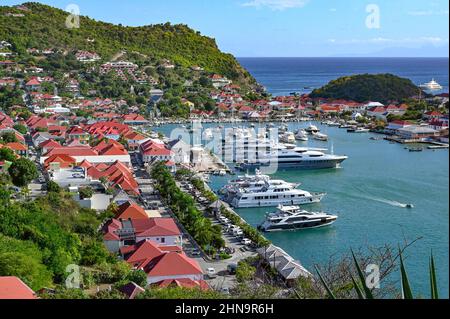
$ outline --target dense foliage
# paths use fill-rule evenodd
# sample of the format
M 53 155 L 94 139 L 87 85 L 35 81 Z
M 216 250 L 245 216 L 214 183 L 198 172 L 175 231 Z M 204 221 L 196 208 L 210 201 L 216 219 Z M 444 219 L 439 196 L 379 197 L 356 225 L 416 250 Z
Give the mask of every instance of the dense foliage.
M 0 8 L 0 39 L 11 42 L 16 52 L 23 53 L 29 48 L 33 47 L 41 49 L 50 48 L 62 48 L 68 51 L 77 49 L 96 51 L 105 59 L 110 58 L 122 50 L 144 54 L 159 59 L 169 59 L 178 64 L 189 67 L 196 65 L 203 67 L 206 71 L 220 73 L 232 79 L 246 81 L 253 81 L 248 72 L 243 69 L 232 55 L 220 52 L 214 39 L 204 36 L 184 25 L 171 25 L 170 23 L 137 27 L 128 27 L 101 22 L 85 17 L 80 17 L 80 28 L 69 29 L 64 26 L 69 13 L 52 7 L 36 3 L 24 3 L 30 11 L 22 11 L 5 6 Z M 24 14 L 24 17 L 12 17 L 3 15 L 11 12 Z
M 206 250 L 212 252 L 216 249 L 222 248 L 225 244 L 221 232 L 221 227 L 213 225 L 211 221 L 204 216 L 202 212 L 198 210 L 195 204 L 195 200 L 188 194 L 182 192 L 176 184 L 175 180 L 163 162 L 156 164 L 152 170 L 152 176 L 156 181 L 156 188 L 167 202 L 171 209 L 178 219 L 201 247 Z
M 71 264 L 100 268 L 95 271 L 102 274 L 96 281 L 100 281 L 109 276 L 116 281 L 124 277 L 123 273 L 128 274 L 130 270 L 129 266 L 121 268 L 120 275 L 115 275 L 118 262 L 114 256 L 110 255 L 104 246 L 97 230 L 103 218 L 94 211 L 81 208 L 73 201 L 72 196 L 52 187 L 48 195 L 31 202 L 13 202 L 9 198 L 6 184 L 0 187 L 1 192 L 0 219 L 0 276 L 14 275 L 19 277 L 36 290 L 46 287 L 51 287 L 59 283 L 63 283 L 67 275 L 66 267 Z
M 419 95 L 420 89 L 408 79 L 401 78 L 391 74 L 360 74 L 362 75 L 345 76 L 332 81 L 321 88 L 315 90 L 309 95 L 313 98 L 322 98 L 341 99 L 352 100 L 358 102 L 377 101 L 383 103 L 388 103 L 391 101 L 397 101 Z

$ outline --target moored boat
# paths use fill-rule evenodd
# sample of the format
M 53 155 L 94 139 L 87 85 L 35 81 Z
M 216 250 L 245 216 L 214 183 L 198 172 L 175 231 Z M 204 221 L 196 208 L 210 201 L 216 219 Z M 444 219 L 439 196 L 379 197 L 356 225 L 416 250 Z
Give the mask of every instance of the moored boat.
M 258 229 L 266 232 L 283 231 L 290 231 L 323 227 L 331 225 L 337 220 L 338 216 L 320 212 L 310 212 L 303 210 L 301 210 L 299 206 L 282 206 L 280 205 L 274 213 L 267 214 L 264 222 L 258 226 Z

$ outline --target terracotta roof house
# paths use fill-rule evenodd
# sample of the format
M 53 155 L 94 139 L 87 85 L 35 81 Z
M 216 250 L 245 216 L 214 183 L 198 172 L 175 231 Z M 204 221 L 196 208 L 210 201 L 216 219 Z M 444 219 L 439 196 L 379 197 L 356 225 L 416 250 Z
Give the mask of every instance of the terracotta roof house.
M 68 155 L 62 154 L 57 154 L 49 157 L 45 160 L 43 164 L 45 170 L 58 171 L 61 169 L 65 169 L 73 167 L 76 165 L 76 159 Z
M 127 296 L 128 299 L 135 299 L 135 297 L 139 294 L 146 291 L 146 290 L 135 283 L 133 282 L 131 282 L 119 288 L 118 290 Z
M 169 218 L 152 218 L 148 219 L 122 220 L 113 219 L 106 223 L 103 228 L 104 242 L 109 251 L 116 253 L 124 246 L 134 245 L 134 244 L 145 240 L 149 240 L 159 245 L 168 246 L 178 246 L 182 244 L 182 236 L 181 232 L 178 228 L 173 219 Z
M 17 154 L 21 156 L 26 156 L 28 152 L 28 149 L 26 145 L 16 142 L 11 142 L 13 143 L 8 143 L 4 146 L 8 148 L 9 148 L 15 152 Z
M 149 219 L 148 215 L 143 208 L 134 202 L 129 201 L 119 206 L 118 210 L 116 214 L 115 218 L 119 220 L 125 220 L 132 219 L 130 220 L 141 219 Z
M 72 156 L 76 161 L 80 163 L 86 160 L 94 164 L 103 163 L 108 164 L 112 164 L 116 162 L 120 162 L 128 166 L 131 162 L 130 156 L 123 146 L 118 146 L 115 144 L 112 143 L 99 145 L 93 148 L 89 146 L 63 147 L 56 147 L 50 150 L 44 154 L 40 157 L 40 162 L 44 163 L 47 158 L 53 155 L 58 155 L 62 154 Z
M 191 289 L 209 290 L 210 288 L 206 281 L 204 280 L 193 280 L 189 278 L 182 278 L 180 279 L 168 279 L 157 282 L 153 284 L 154 286 L 159 288 L 178 287 L 182 288 Z
M 139 145 L 139 149 L 141 157 L 144 163 L 150 163 L 156 161 L 166 161 L 172 159 L 172 152 L 166 147 L 164 143 L 151 139 Z
M 126 261 L 136 269 L 142 269 L 147 275 L 147 283 L 152 284 L 168 280 L 174 280 L 185 279 L 195 281 L 199 281 L 203 280 L 203 272 L 197 261 L 188 257 L 182 252 L 172 250 L 171 247 L 165 247 L 156 244 L 152 241 L 146 240 L 134 246 L 135 250 L 127 253 L 124 257 Z
M 128 166 L 125 165 L 119 161 L 117 161 L 112 164 L 108 165 L 104 163 L 94 164 L 86 160 L 83 160 L 80 165 L 86 169 L 86 176 L 93 180 L 100 180 L 102 177 L 107 179 L 111 187 L 116 187 L 126 192 L 130 195 L 139 195 L 139 186 L 134 177 Z
M 22 280 L 17 277 L 11 276 L 5 277 L 0 277 L 0 300 L 3 299 L 38 299 L 38 298 L 33 290 L 25 284 Z
M 51 149 L 61 147 L 61 144 L 56 141 L 52 139 L 49 139 L 42 142 L 37 146 L 42 149 L 42 153 L 44 153 L 44 154 L 51 150 Z
M 138 114 L 126 114 L 128 115 L 123 115 L 122 118 L 124 124 L 135 125 L 144 125 L 148 123 L 148 120 L 147 120 L 142 116 Z

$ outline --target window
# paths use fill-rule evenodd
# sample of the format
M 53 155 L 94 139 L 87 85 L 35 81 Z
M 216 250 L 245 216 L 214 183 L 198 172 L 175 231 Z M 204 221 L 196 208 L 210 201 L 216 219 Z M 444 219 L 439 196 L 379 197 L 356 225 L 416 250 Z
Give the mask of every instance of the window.
M 165 238 L 163 236 L 161 239 L 161 243 L 165 243 Z

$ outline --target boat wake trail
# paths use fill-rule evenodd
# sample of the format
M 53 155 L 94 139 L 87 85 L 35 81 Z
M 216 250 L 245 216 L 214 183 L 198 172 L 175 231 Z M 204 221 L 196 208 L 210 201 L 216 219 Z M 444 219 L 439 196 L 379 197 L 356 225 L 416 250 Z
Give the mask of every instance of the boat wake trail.
M 383 203 L 393 206 L 403 208 L 407 208 L 408 206 L 408 204 L 401 203 L 396 201 L 385 199 L 373 197 L 366 197 L 367 199 Z

